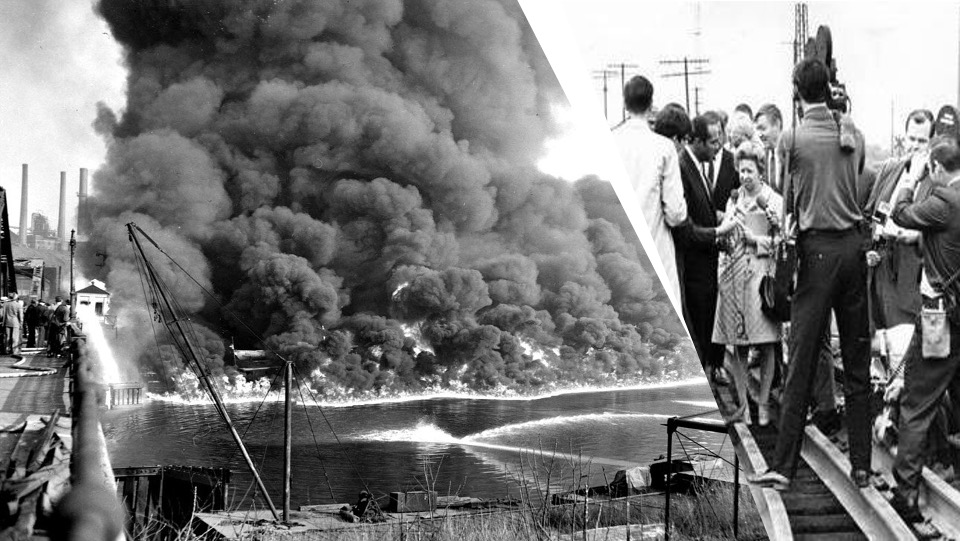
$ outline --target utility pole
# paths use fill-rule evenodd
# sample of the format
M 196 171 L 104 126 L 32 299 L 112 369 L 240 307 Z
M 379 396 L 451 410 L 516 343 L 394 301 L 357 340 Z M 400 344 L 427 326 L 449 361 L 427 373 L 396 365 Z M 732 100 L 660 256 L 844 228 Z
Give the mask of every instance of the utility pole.
M 595 70 L 593 72 L 594 78 L 602 78 L 603 84 L 603 103 L 605 120 L 608 119 L 608 77 L 617 73 L 616 71 L 605 69 Z
M 694 90 L 694 115 L 699 117 L 700 112 L 700 108 L 701 102 L 700 93 L 701 87 L 695 85 Z
M 661 60 L 660 65 L 683 65 L 683 71 L 661 75 L 665 78 L 684 76 L 685 98 L 685 105 L 688 113 L 691 111 L 690 104 L 690 84 L 689 80 L 690 76 L 695 76 L 708 74 L 711 72 L 703 69 L 702 66 L 709 63 L 710 59 L 684 57 L 681 59 Z
M 621 90 L 625 85 L 625 74 L 626 68 L 636 68 L 639 66 L 635 64 L 630 64 L 623 62 L 618 63 L 608 64 L 608 67 L 613 68 L 619 68 L 621 79 Z M 626 113 L 625 104 L 622 104 L 622 121 L 625 121 L 626 117 Z
M 794 7 L 795 23 L 795 30 L 793 44 L 793 65 L 795 66 L 804 56 L 804 49 L 809 38 L 808 25 L 808 11 L 806 3 L 796 3 Z M 795 102 L 792 107 L 792 122 L 795 127 L 797 121 L 797 105 Z

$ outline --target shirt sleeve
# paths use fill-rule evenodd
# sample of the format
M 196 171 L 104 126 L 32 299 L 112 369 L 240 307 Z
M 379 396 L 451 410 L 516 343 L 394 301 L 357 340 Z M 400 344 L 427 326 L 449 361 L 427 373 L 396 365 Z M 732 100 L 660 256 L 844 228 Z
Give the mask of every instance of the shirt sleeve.
M 939 188 L 935 188 L 929 196 L 918 202 L 913 202 L 913 188 L 903 188 L 896 196 L 896 201 L 891 217 L 896 225 L 909 229 L 938 231 L 945 229 L 950 218 L 950 205 L 944 198 Z
M 679 161 L 676 149 L 671 146 L 666 151 L 661 181 L 661 192 L 662 206 L 665 220 L 668 226 L 675 227 L 687 220 L 687 209 L 679 167 Z
M 792 194 L 795 189 L 793 179 L 789 179 L 790 171 L 789 162 L 794 158 L 788 154 L 790 146 L 788 140 L 792 141 L 793 133 L 784 131 L 779 140 L 775 151 L 779 159 L 781 187 L 784 191 L 781 195 L 783 199 L 782 204 L 782 212 L 790 215 L 793 211 L 793 206 L 791 203 L 793 199 Z M 789 180 L 789 187 L 787 185 Z

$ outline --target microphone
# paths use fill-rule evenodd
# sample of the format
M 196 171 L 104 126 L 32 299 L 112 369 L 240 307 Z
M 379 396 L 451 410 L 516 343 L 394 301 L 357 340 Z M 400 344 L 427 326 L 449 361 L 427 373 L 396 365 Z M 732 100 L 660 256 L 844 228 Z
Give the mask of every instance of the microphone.
M 760 209 L 765 210 L 767 209 L 768 202 L 768 198 L 766 193 L 760 193 L 756 199 L 756 203 Z

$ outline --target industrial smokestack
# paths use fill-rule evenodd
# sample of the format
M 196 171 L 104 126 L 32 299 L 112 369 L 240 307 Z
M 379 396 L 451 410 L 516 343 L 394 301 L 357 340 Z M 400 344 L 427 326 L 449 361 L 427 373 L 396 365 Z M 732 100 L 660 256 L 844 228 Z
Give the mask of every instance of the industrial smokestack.
M 21 204 L 19 237 L 21 246 L 27 246 L 28 218 L 28 164 L 22 164 L 22 183 Z
M 81 227 L 87 217 L 86 214 L 88 190 L 88 172 L 87 168 L 80 168 L 80 183 L 76 230 L 77 237 L 80 237 L 83 233 Z
M 59 207 L 58 230 L 58 244 L 61 250 L 66 250 L 66 245 L 67 241 L 66 236 L 66 187 L 67 183 L 66 176 L 66 172 L 62 171 L 60 174 L 60 196 Z

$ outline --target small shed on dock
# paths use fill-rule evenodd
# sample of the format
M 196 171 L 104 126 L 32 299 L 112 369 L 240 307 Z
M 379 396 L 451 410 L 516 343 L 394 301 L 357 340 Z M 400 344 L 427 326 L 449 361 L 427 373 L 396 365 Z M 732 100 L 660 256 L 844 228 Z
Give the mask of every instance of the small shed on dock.
M 88 304 L 94 307 L 95 313 L 102 323 L 104 317 L 108 314 L 110 293 L 105 290 L 105 284 L 97 280 L 92 280 L 90 285 L 82 289 L 77 291 L 77 301 L 78 305 Z

